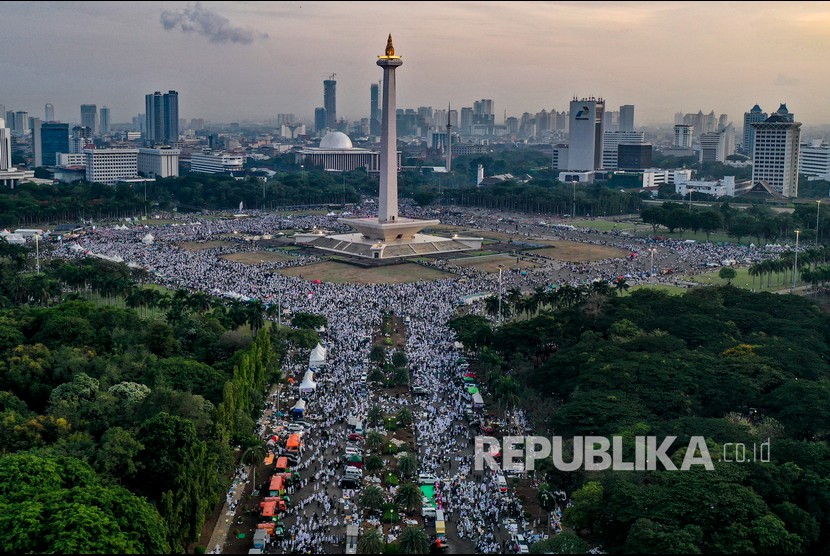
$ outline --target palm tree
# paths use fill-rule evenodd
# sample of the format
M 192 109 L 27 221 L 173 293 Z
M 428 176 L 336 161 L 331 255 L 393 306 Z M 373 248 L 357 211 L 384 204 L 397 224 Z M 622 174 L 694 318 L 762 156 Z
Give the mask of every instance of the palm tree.
M 523 297 L 523 295 L 520 288 L 514 287 L 508 291 L 506 296 L 507 302 L 514 306 L 520 302 Z
M 383 460 L 380 456 L 376 455 L 370 455 L 365 460 L 364 464 L 366 471 L 372 474 L 376 473 L 380 471 L 384 468 L 384 464 Z
M 252 488 L 255 493 L 256 490 L 256 483 L 255 476 L 257 463 L 265 458 L 266 453 L 265 444 L 259 440 L 257 442 L 246 449 L 241 456 L 241 462 L 251 465 L 252 475 Z
M 429 552 L 430 545 L 429 538 L 426 532 L 423 528 L 410 526 L 403 531 L 398 540 L 402 554 L 425 554 Z
M 395 497 L 395 502 L 408 513 L 414 513 L 421 509 L 422 501 L 422 494 L 418 486 L 411 482 L 406 482 L 399 487 Z
M 405 407 L 398 411 L 396 418 L 398 423 L 402 425 L 407 426 L 411 424 L 413 420 L 412 411 Z
M 620 276 L 614 281 L 614 285 L 616 289 L 621 295 L 631 287 L 628 285 L 626 280 L 624 276 Z
M 358 500 L 361 508 L 371 514 L 379 513 L 386 501 L 386 497 L 385 493 L 381 487 L 375 485 L 371 485 L 363 489 L 360 494 Z
M 411 478 L 417 473 L 418 465 L 417 457 L 413 454 L 405 453 L 398 458 L 397 468 L 400 476 L 405 479 Z
M 383 412 L 379 405 L 373 405 L 368 412 L 367 419 L 369 426 L 375 426 L 379 424 L 383 419 Z
M 210 296 L 201 291 L 197 291 L 190 296 L 187 302 L 189 307 L 193 310 L 203 314 L 211 308 L 211 303 Z
M 252 335 L 256 335 L 259 329 L 261 329 L 264 324 L 263 312 L 265 308 L 263 304 L 260 300 L 250 300 L 245 304 L 246 320 L 250 324 Z
M 365 442 L 365 446 L 367 450 L 374 452 L 381 450 L 385 444 L 385 439 L 383 435 L 376 431 L 370 431 L 366 436 Z
M 370 527 L 359 535 L 357 546 L 358 553 L 363 554 L 378 554 L 382 553 L 384 545 L 383 537 L 380 531 L 374 527 Z

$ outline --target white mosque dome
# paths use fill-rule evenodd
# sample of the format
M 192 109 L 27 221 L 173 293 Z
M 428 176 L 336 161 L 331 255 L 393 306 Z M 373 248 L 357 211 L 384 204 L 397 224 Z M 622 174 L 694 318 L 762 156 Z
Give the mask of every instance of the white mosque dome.
M 353 145 L 351 140 L 345 133 L 334 131 L 326 134 L 320 142 L 319 148 L 324 149 L 352 149 Z

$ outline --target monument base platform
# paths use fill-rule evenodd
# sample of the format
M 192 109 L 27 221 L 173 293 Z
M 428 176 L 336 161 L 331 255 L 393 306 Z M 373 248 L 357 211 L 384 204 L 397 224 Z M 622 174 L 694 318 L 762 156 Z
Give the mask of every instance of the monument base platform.
M 348 256 L 381 260 L 452 253 L 480 249 L 484 238 L 468 238 L 456 237 L 450 238 L 414 233 L 410 239 L 396 239 L 386 242 L 366 237 L 363 233 L 358 233 L 327 235 L 320 232 L 307 234 L 295 234 L 296 243 L 306 245 L 330 252 Z M 417 221 L 423 223 L 432 221 Z M 419 228 L 424 224 L 419 224 Z

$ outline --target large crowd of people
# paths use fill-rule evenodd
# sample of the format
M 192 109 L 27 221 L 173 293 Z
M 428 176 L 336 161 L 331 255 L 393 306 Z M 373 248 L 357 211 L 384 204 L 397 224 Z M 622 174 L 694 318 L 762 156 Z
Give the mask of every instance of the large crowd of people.
M 286 261 L 245 264 L 220 257 L 227 253 L 258 250 L 257 244 L 241 239 L 250 235 L 273 234 L 282 229 L 338 228 L 333 216 L 285 217 L 278 213 L 233 220 L 195 218 L 175 226 L 152 227 L 153 242 L 142 241 L 149 230 L 143 226 L 127 229 L 99 229 L 77 241 L 81 249 L 64 246 L 55 256 L 76 257 L 91 254 L 115 257 L 148 270 L 164 286 L 204 291 L 213 295 L 259 299 L 288 309 L 324 315 L 328 319 L 326 367 L 316 374 L 317 392 L 308 397 L 306 414 L 312 423 L 297 470 L 303 478 L 293 488 L 292 511 L 285 521 L 289 535 L 271 547 L 275 551 L 295 553 L 337 552 L 344 539 L 345 525 L 358 519 L 357 492 L 341 489 L 338 481 L 349 418 L 367 419 L 370 401 L 359 377 L 367 370 L 372 331 L 380 326 L 383 312 L 407 317 L 406 354 L 413 372 L 412 382 L 428 392 L 414 407 L 414 428 L 420 471 L 440 478 L 439 491 L 450 527 L 450 541 L 481 553 L 499 553 L 509 549 L 508 521 L 521 524 L 521 530 L 532 534 L 532 524 L 523 521 L 522 505 L 512 491 L 501 493 L 494 473 L 473 471 L 473 431 L 465 417 L 469 401 L 466 391 L 457 384 L 459 352 L 447 323 L 462 296 L 499 290 L 498 275 L 438 259 L 426 264 L 457 274 L 452 278 L 396 284 L 348 284 L 316 283 L 313 267 L 302 277 L 279 274 L 281 268 L 308 265 L 323 259 L 303 254 Z M 654 268 L 673 268 L 676 273 L 691 274 L 705 270 L 707 263 L 728 261 L 745 262 L 778 255 L 775 249 L 644 238 L 620 233 L 545 227 L 529 217 L 515 217 L 508 223 L 484 211 L 458 211 L 441 217 L 449 224 L 468 225 L 473 220 L 478 228 L 513 234 L 525 244 L 532 244 L 534 238 L 566 240 L 616 247 L 633 256 L 583 262 L 554 260 L 520 248 L 519 258 L 534 258 L 538 266 L 504 274 L 503 291 L 516 287 L 527 291 L 538 285 L 563 284 L 579 285 L 598 278 L 611 280 L 623 274 L 632 284 L 671 279 L 650 268 L 653 247 Z M 394 413 L 406 402 L 391 396 L 381 396 L 370 403 L 379 404 L 386 413 Z M 258 431 L 267 439 L 277 401 L 273 398 Z M 220 240 L 228 242 L 220 246 L 198 250 L 183 248 L 182 243 Z M 285 368 L 299 379 L 307 367 L 302 358 L 289 361 Z M 510 420 L 517 431 L 526 431 L 527 419 L 519 409 Z M 232 490 L 227 501 L 235 507 L 238 496 Z M 410 208 L 410 216 L 433 216 Z M 554 517 L 558 527 L 560 512 L 554 512 Z

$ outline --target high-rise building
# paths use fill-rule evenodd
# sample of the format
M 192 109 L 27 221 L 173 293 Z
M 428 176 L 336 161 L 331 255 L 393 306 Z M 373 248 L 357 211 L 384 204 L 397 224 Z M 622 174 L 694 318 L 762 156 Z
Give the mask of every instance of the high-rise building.
M 618 169 L 618 146 L 624 144 L 640 144 L 644 143 L 644 133 L 635 131 L 607 131 L 603 134 L 602 169 Z
M 314 119 L 315 123 L 315 129 L 319 135 L 326 129 L 328 120 L 326 110 L 323 106 L 315 109 L 315 115 Z
M 324 107 L 326 111 L 326 125 L 329 129 L 334 130 L 336 126 L 336 81 L 333 79 L 334 73 L 331 79 L 324 80 Z
M 97 105 L 91 104 L 86 104 L 80 106 L 81 114 L 81 126 L 87 127 L 91 129 L 93 135 L 98 134 L 98 122 Z
M 370 86 L 370 135 L 376 137 L 380 135 L 380 118 L 379 91 L 379 83 L 372 83 Z
M 179 161 L 180 149 L 173 149 L 168 147 L 156 149 L 150 148 L 139 148 L 137 159 L 137 171 L 147 177 L 158 178 L 177 177 L 179 174 Z
M 810 178 L 830 181 L 830 145 L 824 143 L 822 139 L 814 139 L 809 143 L 805 143 L 800 146 L 800 173 Z
M 13 130 L 15 129 L 15 112 L 12 110 L 5 112 L 6 129 Z
M 728 115 L 726 114 L 722 114 L 719 116 L 718 125 L 718 131 L 719 131 L 725 128 L 728 124 Z
M 594 171 L 602 168 L 603 121 L 604 99 L 591 97 L 579 99 L 575 97 L 570 103 L 569 144 L 569 170 L 578 171 Z
M 494 115 L 494 105 L 492 99 L 482 99 L 479 101 L 474 101 L 473 106 L 473 115 Z
M 4 119 L 0 119 L 0 171 L 8 171 L 11 167 L 11 135 L 10 130 L 6 127 Z
M 618 129 L 623 132 L 630 131 L 634 131 L 634 105 L 621 105 L 619 112 L 619 124 Z
M 750 124 L 754 130 L 753 164 L 752 177 L 752 182 L 765 181 L 770 188 L 787 197 L 798 197 L 798 178 L 800 163 L 800 143 L 801 123 L 785 119 L 789 116 L 788 112 L 783 114 L 775 113 L 763 122 Z
M 29 117 L 27 111 L 17 111 L 15 114 L 15 131 L 24 131 L 29 130 Z
M 759 123 L 765 121 L 768 117 L 767 113 L 763 112 L 757 103 L 749 112 L 744 113 L 744 121 L 743 136 L 742 151 L 752 157 L 754 153 L 754 129 L 752 126 L 753 123 Z
M 42 122 L 36 118 L 32 129 L 33 137 L 33 144 L 34 164 L 36 167 L 45 166 L 55 166 L 57 163 L 57 153 L 69 153 L 69 125 L 65 123 L 51 122 Z
M 86 155 L 86 181 L 94 183 L 114 184 L 123 179 L 137 178 L 137 161 L 139 149 L 132 149 L 121 148 L 117 149 L 86 149 L 82 152 Z
M 460 115 L 461 122 L 460 123 L 460 133 L 463 135 L 470 135 L 472 131 L 473 117 L 473 108 L 469 107 L 462 107 Z
M 146 115 L 145 134 L 145 142 L 151 145 L 158 144 L 168 144 L 179 140 L 178 92 L 172 90 L 164 94 L 158 91 L 145 95 L 145 111 Z
M 55 121 L 54 110 L 54 106 L 50 103 L 46 103 L 45 106 L 45 122 L 50 122 Z
M 783 119 L 788 122 L 794 122 L 794 114 L 790 113 L 785 103 L 782 103 L 779 107 L 775 114 Z
M 83 126 L 76 126 L 72 128 L 72 135 L 70 139 L 69 152 L 72 153 L 81 153 L 86 149 L 92 147 L 92 131 L 89 127 Z
M 617 168 L 621 170 L 643 170 L 652 166 L 652 161 L 653 147 L 651 143 L 641 143 L 637 144 L 631 143 L 618 144 L 618 157 Z
M 165 143 L 170 144 L 179 141 L 179 94 L 175 91 L 171 90 L 163 95 L 164 125 L 163 139 Z
M 100 109 L 100 134 L 110 133 L 110 109 L 105 106 Z
M 681 149 L 692 149 L 692 142 L 694 134 L 694 129 L 692 125 L 686 124 L 676 124 L 674 127 L 674 138 L 673 147 Z

